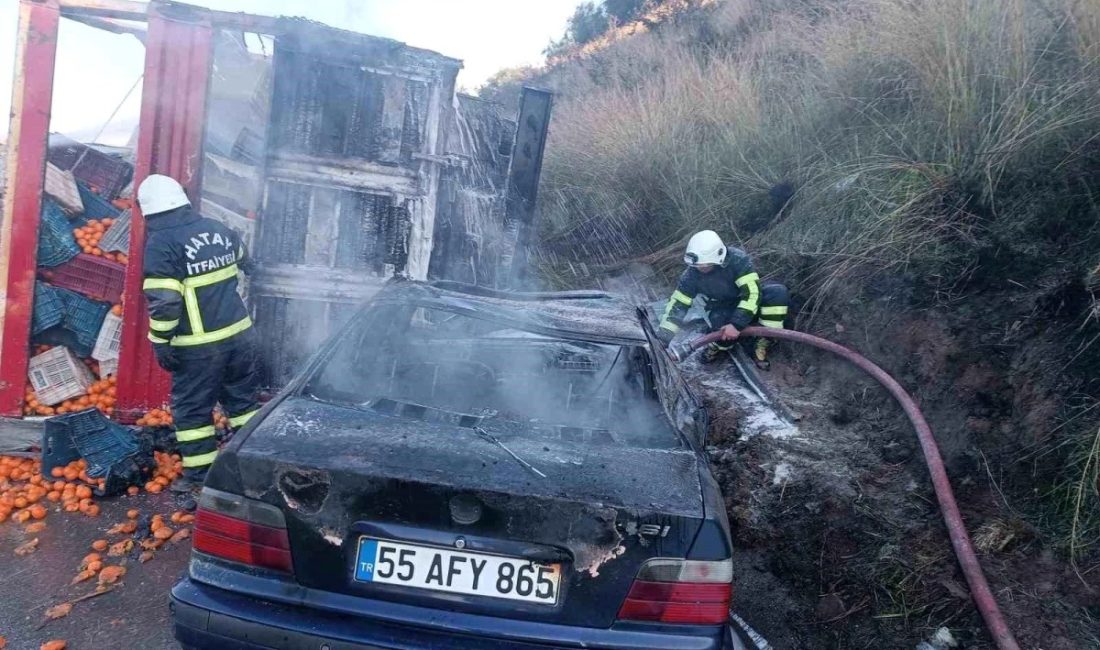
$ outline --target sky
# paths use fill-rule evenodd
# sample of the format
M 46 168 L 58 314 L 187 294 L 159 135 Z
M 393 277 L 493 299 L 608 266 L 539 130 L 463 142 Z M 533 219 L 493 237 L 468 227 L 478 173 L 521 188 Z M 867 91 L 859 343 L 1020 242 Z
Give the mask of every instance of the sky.
M 500 68 L 540 64 L 544 47 L 564 32 L 566 21 L 580 0 L 187 0 L 191 3 L 221 10 L 273 15 L 303 16 L 336 27 L 391 38 L 465 61 L 458 79 L 459 88 L 474 90 Z M 144 48 L 133 36 L 111 34 L 62 18 L 56 59 L 51 129 L 85 142 L 96 138 L 106 144 L 127 144 L 140 109 L 140 83 L 134 88 L 143 70 Z M 0 116 L 9 114 L 19 0 L 0 0 Z M 8 122 L 0 118 L 0 140 L 6 140 Z

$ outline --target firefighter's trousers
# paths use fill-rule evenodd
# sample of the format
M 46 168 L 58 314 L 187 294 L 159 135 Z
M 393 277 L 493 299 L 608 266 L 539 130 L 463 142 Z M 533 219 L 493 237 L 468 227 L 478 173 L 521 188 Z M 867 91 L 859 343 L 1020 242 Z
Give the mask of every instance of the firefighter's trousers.
M 228 416 L 232 428 L 242 427 L 259 410 L 256 396 L 258 384 L 255 333 L 250 329 L 229 339 L 211 345 L 176 349 L 181 368 L 172 374 L 171 404 L 177 439 L 185 476 L 195 481 L 202 481 L 218 453 L 216 435 L 212 412 L 216 404 L 220 403 Z
M 775 329 L 784 329 L 784 325 L 788 312 L 790 299 L 787 287 L 780 283 L 772 281 L 761 283 L 759 309 L 754 324 Z M 716 305 L 709 309 L 707 318 L 712 332 L 730 322 L 737 308 L 736 303 Z M 725 349 L 732 348 L 733 343 L 723 343 L 718 346 Z

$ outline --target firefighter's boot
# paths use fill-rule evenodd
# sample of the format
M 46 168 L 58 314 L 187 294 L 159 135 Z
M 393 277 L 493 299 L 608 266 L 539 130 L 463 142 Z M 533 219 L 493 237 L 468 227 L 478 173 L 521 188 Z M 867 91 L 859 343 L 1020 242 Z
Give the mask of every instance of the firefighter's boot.
M 765 371 L 770 369 L 770 362 L 768 359 L 768 352 L 772 342 L 768 339 L 762 338 L 758 338 L 755 343 L 753 353 L 753 359 L 757 368 Z
M 717 342 L 712 342 L 705 347 L 701 355 L 701 362 L 705 364 L 712 364 L 720 360 L 725 357 L 731 348 L 729 344 L 724 345 Z

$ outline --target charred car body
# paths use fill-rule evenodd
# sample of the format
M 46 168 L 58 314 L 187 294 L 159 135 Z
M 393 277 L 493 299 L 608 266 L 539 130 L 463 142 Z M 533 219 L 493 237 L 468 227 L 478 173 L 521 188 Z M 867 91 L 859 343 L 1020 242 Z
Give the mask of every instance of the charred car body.
M 732 576 L 730 535 L 722 498 L 703 456 L 707 415 L 655 338 L 646 313 L 601 293 L 503 294 L 464 285 L 397 282 L 382 290 L 226 448 L 213 466 L 199 502 L 189 574 L 172 591 L 175 634 L 185 647 L 250 648 L 491 648 L 721 649 L 742 647 L 727 625 Z

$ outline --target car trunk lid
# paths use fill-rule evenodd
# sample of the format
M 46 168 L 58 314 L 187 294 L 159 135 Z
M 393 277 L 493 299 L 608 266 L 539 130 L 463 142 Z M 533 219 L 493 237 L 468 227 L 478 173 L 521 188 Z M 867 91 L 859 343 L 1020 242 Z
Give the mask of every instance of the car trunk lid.
M 286 516 L 297 579 L 303 585 L 325 590 L 431 606 L 589 626 L 609 626 L 641 563 L 653 557 L 684 557 L 696 535 L 703 513 L 696 455 L 688 449 L 657 449 L 500 436 L 506 447 L 528 464 L 519 463 L 503 448 L 479 436 L 470 428 L 290 397 L 270 414 L 234 452 L 244 494 L 282 508 Z M 542 563 L 561 562 L 563 571 L 559 599 L 553 605 L 358 582 L 352 578 L 358 544 L 363 536 L 425 546 L 516 557 Z

